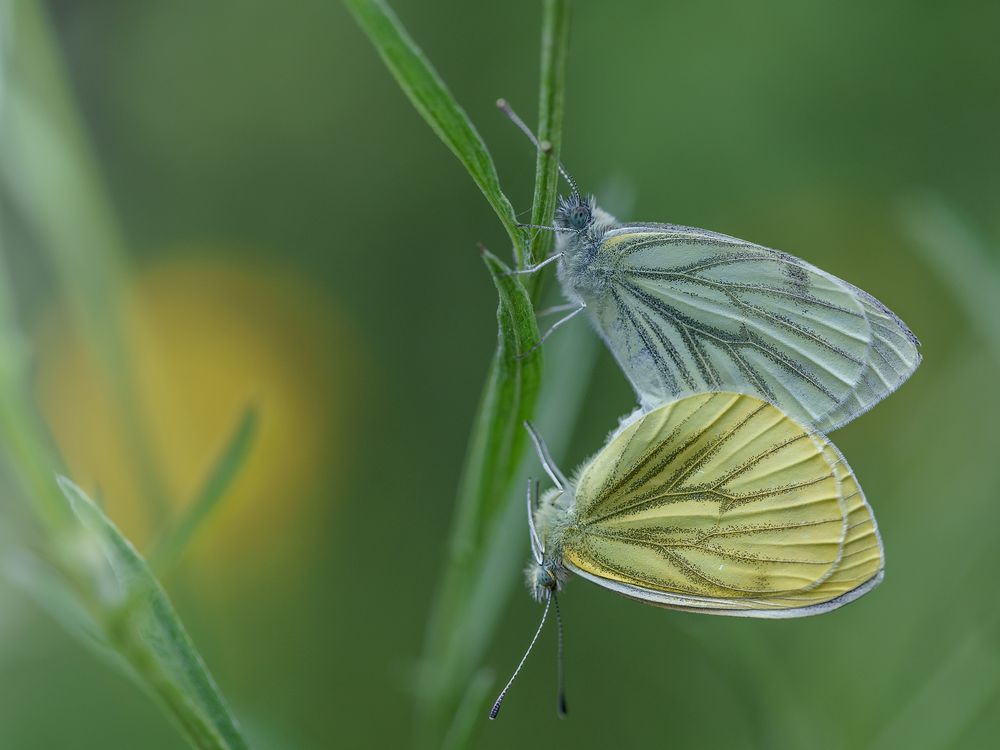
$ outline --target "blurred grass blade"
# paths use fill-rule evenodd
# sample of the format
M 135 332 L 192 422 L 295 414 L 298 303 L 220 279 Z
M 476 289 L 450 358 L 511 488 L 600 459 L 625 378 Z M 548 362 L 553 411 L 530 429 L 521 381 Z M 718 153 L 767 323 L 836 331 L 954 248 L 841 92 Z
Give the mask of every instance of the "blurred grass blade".
M 134 676 L 127 664 L 116 651 L 110 648 L 101 630 L 73 590 L 55 568 L 42 558 L 20 549 L 16 553 L 3 556 L 1 574 L 40 607 L 69 634 L 76 638 L 104 662 L 130 678 Z
M 944 750 L 961 746 L 962 733 L 981 716 L 982 712 L 994 706 L 1000 691 L 1000 650 L 996 631 L 1000 618 L 993 616 L 977 630 L 970 633 L 924 683 L 912 700 L 904 704 L 895 716 L 889 721 L 871 747 L 875 750 L 891 750 L 905 747 L 909 750 Z
M 691 643 L 683 646 L 686 650 L 700 651 L 699 660 L 706 674 L 713 672 L 723 676 L 735 693 L 744 696 L 742 700 L 729 706 L 728 719 L 735 720 L 741 715 L 749 730 L 750 747 L 766 748 L 779 747 L 810 747 L 815 745 L 816 728 L 821 725 L 821 720 L 813 714 L 814 705 L 804 698 L 796 683 L 789 682 L 787 668 L 783 663 L 780 649 L 773 647 L 771 642 L 747 630 L 727 632 L 716 623 L 705 623 L 699 617 L 678 617 L 670 620 L 664 627 L 676 629 L 678 636 L 690 637 Z M 781 711 L 769 710 L 774 706 L 781 706 Z M 664 638 L 672 638 L 665 632 Z
M 496 677 L 491 670 L 484 668 L 476 672 L 470 681 L 455 713 L 454 719 L 446 734 L 441 746 L 442 750 L 459 750 L 471 746 L 480 714 L 480 708 L 489 698 Z
M 257 433 L 258 417 L 256 408 L 248 407 L 245 411 L 198 495 L 191 503 L 178 521 L 156 542 L 150 555 L 150 567 L 161 575 L 170 570 L 180 558 L 195 534 L 226 494 L 244 466 Z
M 144 500 L 149 503 L 156 522 L 164 521 L 171 505 L 140 403 L 119 309 L 120 297 L 127 273 L 125 241 L 66 79 L 66 73 L 45 11 L 37 0 L 18 0 L 9 4 L 12 38 L 7 63 L 3 117 L 0 121 L 0 176 L 3 188 L 38 240 L 38 249 L 47 254 L 74 317 L 114 395 L 114 416 L 127 434 L 125 445 L 138 474 Z
M 63 527 L 68 519 L 65 505 L 52 490 L 50 466 L 44 459 L 47 451 L 39 418 L 33 407 L 27 378 L 28 357 L 17 321 L 13 289 L 6 268 L 2 234 L 0 234 L 0 467 L 10 472 L 19 489 L 34 499 L 34 512 L 47 527 L 55 529 Z M 8 502 L 10 498 L 4 497 L 2 502 Z
M 523 234 L 517 226 L 517 220 L 510 202 L 501 189 L 495 166 L 482 139 L 421 50 L 410 37 L 390 7 L 381 0 L 344 0 L 347 6 L 370 39 L 399 85 L 417 110 L 434 131 L 459 159 L 490 203 L 511 239 L 518 262 L 523 262 Z
M 142 559 L 95 504 L 69 480 L 55 481 L 51 468 L 52 460 L 28 385 L 27 357 L 16 321 L 12 291 L 0 257 L 0 463 L 10 475 L 4 477 L 25 509 L 32 512 L 33 527 L 22 529 L 17 550 L 5 550 L 5 572 L 10 572 L 12 558 L 21 587 L 38 596 L 66 629 L 91 643 L 103 643 L 126 662 L 140 683 L 159 698 L 194 747 L 203 750 L 245 750 L 247 746 L 211 678 L 158 583 Z M 31 580 L 32 567 L 45 570 L 37 580 Z
M 956 301 L 966 313 L 970 322 L 990 343 L 995 359 L 1000 363 L 1000 267 L 995 258 L 995 250 L 991 250 L 941 196 L 928 192 L 910 196 L 902 202 L 901 210 L 903 223 L 917 248 L 951 290 Z
M 141 557 L 99 508 L 70 480 L 60 477 L 59 485 L 89 541 L 113 575 L 112 580 L 103 582 L 101 596 L 105 602 L 116 601 L 123 605 L 104 622 L 105 631 L 110 642 L 129 664 L 138 678 L 165 706 L 193 746 L 202 750 L 245 750 L 248 746 L 206 667 L 173 609 L 165 593 Z

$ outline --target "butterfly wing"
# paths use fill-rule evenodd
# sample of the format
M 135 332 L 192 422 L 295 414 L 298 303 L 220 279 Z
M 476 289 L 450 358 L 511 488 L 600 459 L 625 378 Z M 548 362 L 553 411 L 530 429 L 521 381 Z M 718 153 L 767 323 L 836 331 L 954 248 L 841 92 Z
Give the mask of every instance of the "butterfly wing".
M 619 432 L 584 469 L 576 486 L 573 518 L 563 540 L 563 562 L 577 574 L 626 596 L 667 607 L 743 616 L 788 617 L 815 614 L 832 609 L 870 590 L 881 578 L 883 554 L 874 519 L 851 471 L 835 448 L 822 436 L 799 425 L 773 406 L 743 394 L 709 393 L 685 398 L 649 412 Z
M 778 405 L 796 420 L 825 433 L 855 418 L 897 388 L 919 364 L 918 341 L 900 319 L 869 294 L 793 256 L 709 231 L 672 225 L 624 225 L 605 234 L 599 251 L 614 269 L 600 299 L 588 301 L 598 326 L 647 410 L 686 394 L 710 390 L 750 393 Z
M 921 358 L 917 349 L 919 342 L 903 321 L 878 300 L 866 292 L 845 282 L 841 281 L 844 286 L 852 291 L 862 306 L 871 328 L 871 344 L 861 376 L 846 398 L 833 410 L 829 412 L 813 426 L 825 433 L 837 428 L 866 412 L 901 385 L 919 365 Z

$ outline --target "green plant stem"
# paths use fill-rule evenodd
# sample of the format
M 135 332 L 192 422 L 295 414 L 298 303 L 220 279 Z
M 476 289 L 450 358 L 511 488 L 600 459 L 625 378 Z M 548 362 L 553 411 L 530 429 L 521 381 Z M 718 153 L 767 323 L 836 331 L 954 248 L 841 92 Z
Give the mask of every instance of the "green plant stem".
M 547 1 L 543 5 L 538 133 L 539 143 L 549 143 L 551 148 L 539 150 L 536 156 L 536 171 L 531 224 L 546 225 L 551 223 L 558 197 L 559 173 L 559 155 L 561 151 L 566 66 L 569 32 L 569 1 Z M 528 263 L 536 263 L 545 258 L 553 246 L 554 233 L 543 231 L 535 232 L 529 246 Z M 532 275 L 525 280 L 534 301 L 539 299 L 542 275 Z
M 498 291 L 498 343 L 474 421 L 460 485 L 445 567 L 431 609 L 417 689 L 417 742 L 428 747 L 465 746 L 475 725 L 464 713 L 476 701 L 459 700 L 474 674 L 493 633 L 519 567 L 516 560 L 524 551 L 523 510 L 513 486 L 521 475 L 527 440 L 522 423 L 533 416 L 541 381 L 542 368 L 533 301 L 540 293 L 540 278 L 513 276 L 498 258 L 484 251 L 484 259 Z M 412 104 L 465 167 L 496 212 L 512 241 L 516 263 L 521 266 L 545 253 L 552 238 L 534 238 L 529 245 L 500 186 L 488 151 L 467 117 L 395 15 L 382 0 L 344 0 Z M 544 0 L 543 7 L 542 60 L 539 137 L 552 145 L 538 155 L 532 214 L 537 224 L 551 224 L 556 196 L 569 10 L 569 0 Z M 586 381 L 586 356 L 579 352 L 575 372 L 563 373 L 575 385 Z M 570 404 L 574 386 L 554 389 L 553 405 Z M 562 430 L 573 414 L 564 414 Z
M 524 393 L 517 412 L 521 418 L 511 420 L 511 404 L 505 404 L 495 394 L 513 386 L 523 362 L 511 361 L 502 302 L 498 317 L 501 329 L 500 341 L 474 424 L 461 481 L 448 558 L 430 614 L 417 698 L 417 744 L 428 747 L 438 746 L 446 735 L 451 741 L 470 736 L 469 719 L 463 712 L 482 708 L 461 700 L 497 627 L 497 622 L 521 566 L 515 561 L 524 551 L 522 498 L 515 491 L 515 479 L 521 471 L 526 445 L 522 422 L 532 417 L 535 399 L 532 393 Z M 552 144 L 552 148 L 538 154 L 533 223 L 551 223 L 556 199 L 568 20 L 568 1 L 548 0 L 543 9 L 541 105 L 542 130 L 538 136 Z M 527 304 L 509 306 L 509 328 L 534 324 L 534 310 L 529 298 Z M 527 277 L 527 290 L 538 293 L 538 278 Z M 533 243 L 531 252 L 545 253 L 544 242 Z M 486 606 L 475 605 L 487 592 L 490 600 Z M 519 527 L 522 534 L 509 533 Z

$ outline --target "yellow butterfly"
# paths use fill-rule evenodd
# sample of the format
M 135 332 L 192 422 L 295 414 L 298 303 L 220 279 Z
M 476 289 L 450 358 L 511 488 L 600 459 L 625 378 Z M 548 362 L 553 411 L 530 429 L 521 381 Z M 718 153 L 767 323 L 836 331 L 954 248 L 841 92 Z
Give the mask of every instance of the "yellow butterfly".
M 556 467 L 540 439 L 531 431 L 543 465 L 556 486 L 535 502 L 535 483 L 528 486 L 529 526 L 533 559 L 526 574 L 533 597 L 547 603 L 533 646 L 550 609 L 569 571 L 627 597 L 662 607 L 723 615 L 774 618 L 800 617 L 828 612 L 869 592 L 883 577 L 883 550 L 875 520 L 853 473 L 836 447 L 820 434 L 793 421 L 778 408 L 749 395 L 717 392 L 689 396 L 644 413 L 618 430 L 605 447 L 569 481 Z M 490 712 L 493 719 L 523 661 Z M 560 689 L 560 711 L 566 709 Z

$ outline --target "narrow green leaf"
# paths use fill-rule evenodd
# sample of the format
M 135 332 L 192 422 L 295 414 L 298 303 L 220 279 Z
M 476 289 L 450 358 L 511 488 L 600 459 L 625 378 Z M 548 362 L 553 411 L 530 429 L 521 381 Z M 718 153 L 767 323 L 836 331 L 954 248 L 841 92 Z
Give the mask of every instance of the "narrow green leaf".
M 98 602 L 106 605 L 116 601 L 121 605 L 107 617 L 100 606 L 92 607 L 92 611 L 101 623 L 109 642 L 125 659 L 134 671 L 137 679 L 161 701 L 193 746 L 202 750 L 245 750 L 249 747 L 205 665 L 172 607 L 166 594 L 142 558 L 99 508 L 70 480 L 59 477 L 59 486 L 100 560 L 111 574 L 110 580 L 102 582 Z
M 510 202 L 501 189 L 495 166 L 485 144 L 464 111 L 456 102 L 440 77 L 389 6 L 381 0 L 345 0 L 346 4 L 379 53 L 386 65 L 416 109 L 432 129 L 458 158 L 492 206 L 511 239 L 518 262 L 523 262 L 523 235 Z
M 190 504 L 180 519 L 157 540 L 150 555 L 150 566 L 161 575 L 171 569 L 180 558 L 193 537 L 227 493 L 247 460 L 257 432 L 258 418 L 256 409 L 248 406 L 198 495 Z
M 530 298 L 517 276 L 511 275 L 511 269 L 490 252 L 484 250 L 483 257 L 501 299 L 497 308 L 498 340 L 490 381 L 482 402 L 488 407 L 481 412 L 482 419 L 475 429 L 470 452 L 473 461 L 464 471 L 460 493 L 469 500 L 469 515 L 458 539 L 458 556 L 462 557 L 466 546 L 479 547 L 493 515 L 506 499 L 506 494 L 528 440 L 522 423 L 532 417 L 541 377 L 541 352 L 538 328 Z

